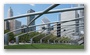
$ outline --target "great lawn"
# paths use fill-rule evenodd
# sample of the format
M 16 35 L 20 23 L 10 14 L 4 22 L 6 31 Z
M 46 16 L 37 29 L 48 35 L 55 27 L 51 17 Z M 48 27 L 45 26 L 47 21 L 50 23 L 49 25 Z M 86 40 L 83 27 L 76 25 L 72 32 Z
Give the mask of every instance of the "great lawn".
M 84 45 L 74 45 L 62 44 L 26 44 L 22 45 L 12 45 L 4 46 L 4 49 L 84 49 Z

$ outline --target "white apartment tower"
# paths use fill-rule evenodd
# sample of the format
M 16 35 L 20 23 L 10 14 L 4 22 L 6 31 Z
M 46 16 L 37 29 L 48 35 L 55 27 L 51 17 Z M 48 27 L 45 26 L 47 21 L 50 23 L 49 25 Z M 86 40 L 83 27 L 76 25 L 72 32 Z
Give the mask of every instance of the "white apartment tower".
M 81 23 L 84 23 L 84 17 L 82 20 L 78 20 L 64 23 L 61 24 L 61 28 L 64 28 L 62 29 L 61 30 L 61 36 L 71 37 L 75 36 L 79 36 L 80 34 L 80 32 L 84 32 L 84 27 L 81 27 L 85 25 Z M 68 21 L 69 20 L 78 19 L 79 17 L 83 17 L 84 15 L 84 10 L 77 10 L 75 11 L 70 11 L 62 12 L 60 16 L 61 16 L 61 21 Z M 77 24 L 72 26 L 66 26 L 68 25 L 72 25 L 73 24 Z M 84 6 L 80 4 L 81 5 L 77 5 L 79 6 L 77 7 Z M 74 37 L 76 39 L 80 37 Z M 81 24 L 83 25 L 80 25 Z

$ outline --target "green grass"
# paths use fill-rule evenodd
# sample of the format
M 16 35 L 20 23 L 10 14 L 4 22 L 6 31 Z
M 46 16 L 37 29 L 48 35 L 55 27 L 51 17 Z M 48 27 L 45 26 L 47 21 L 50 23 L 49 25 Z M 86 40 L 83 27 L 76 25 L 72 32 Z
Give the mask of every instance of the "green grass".
M 14 45 L 4 46 L 4 49 L 84 49 L 84 46 L 82 45 L 72 45 L 60 44 L 26 44 L 24 45 Z

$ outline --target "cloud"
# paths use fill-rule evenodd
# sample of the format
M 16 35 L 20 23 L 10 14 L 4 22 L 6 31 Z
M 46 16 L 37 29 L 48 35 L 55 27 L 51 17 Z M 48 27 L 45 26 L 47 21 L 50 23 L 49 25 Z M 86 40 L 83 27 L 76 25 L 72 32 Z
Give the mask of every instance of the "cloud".
M 30 4 L 31 6 L 35 6 L 35 4 Z

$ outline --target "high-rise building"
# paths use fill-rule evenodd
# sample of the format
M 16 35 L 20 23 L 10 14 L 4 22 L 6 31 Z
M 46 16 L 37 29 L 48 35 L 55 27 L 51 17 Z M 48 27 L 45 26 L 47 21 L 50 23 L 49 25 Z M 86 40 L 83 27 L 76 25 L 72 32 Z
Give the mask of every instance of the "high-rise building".
M 73 26 L 67 26 L 68 25 L 76 24 L 76 21 L 73 21 L 69 22 L 63 23 L 61 24 L 61 28 L 64 28 L 62 29 L 61 30 L 61 36 L 64 36 L 69 37 L 73 35 L 71 34 L 73 34 L 77 31 L 78 33 L 78 30 L 76 30 L 76 26 L 75 25 Z M 61 15 L 61 21 L 65 21 L 72 20 L 77 18 L 77 11 L 65 11 L 67 12 L 62 12 Z M 78 21 L 77 22 L 78 24 Z M 67 33 L 68 33 L 68 34 L 67 35 Z M 65 25 L 66 25 L 66 26 L 65 26 Z
M 23 27 L 27 27 L 27 25 L 23 25 L 20 27 L 25 29 L 21 29 L 22 34 L 23 33 L 25 33 L 29 30 L 28 29 Z
M 35 21 L 33 21 L 30 25 L 29 24 L 31 21 L 31 20 L 35 18 L 35 15 L 29 15 L 31 16 L 27 16 L 27 25 L 29 25 L 29 26 L 34 25 L 35 25 Z M 31 27 L 27 30 L 30 31 L 32 31 L 36 30 L 36 27 Z M 31 13 L 35 12 L 35 11 L 31 9 L 27 11 L 27 13 Z
M 14 30 L 21 28 L 21 22 L 17 20 L 14 20 Z M 15 31 L 14 34 L 18 34 L 21 33 L 21 30 L 17 30 L 19 31 Z
M 10 7 L 8 11 L 8 17 L 12 17 L 13 15 L 13 11 L 11 7 Z
M 77 11 L 79 15 L 79 17 L 83 17 L 79 22 L 80 23 L 82 23 L 81 26 L 84 26 L 84 14 L 84 10 L 79 10 Z M 83 31 L 84 34 L 84 27 L 80 27 L 79 29 L 81 35 Z M 84 4 L 79 4 L 76 6 L 81 7 L 83 6 L 84 8 Z M 80 26 L 81 25 L 79 25 L 79 26 Z
M 14 30 L 14 20 L 9 20 L 9 23 L 10 31 Z M 8 17 L 12 17 L 13 15 L 13 11 L 11 7 L 10 7 L 8 11 Z
M 4 22 L 4 30 L 11 30 L 10 26 L 11 26 L 13 25 L 9 23 L 14 21 L 11 20 L 7 21 L 9 20 L 5 21 Z M 8 11 L 8 17 L 12 17 L 13 15 L 13 11 L 11 7 L 10 7 Z
M 9 21 L 9 25 L 10 31 L 17 30 L 15 29 L 21 28 L 21 22 L 17 20 L 13 20 L 15 19 Z M 8 17 L 12 17 L 13 15 L 13 11 L 11 7 L 10 7 L 8 11 Z M 21 32 L 21 30 L 13 32 L 15 34 L 17 34 Z M 7 24 L 8 24 L 8 23 L 7 22 Z
M 53 27 L 54 33 L 53 34 L 58 37 L 61 37 L 61 24 L 59 23 L 54 23 Z
M 82 20 L 71 21 L 71 22 L 62 23 L 61 26 L 63 29 L 61 29 L 61 36 L 73 37 L 73 36 L 78 36 L 78 37 L 74 37 L 76 39 L 79 38 L 79 35 L 80 35 L 80 29 L 83 29 L 84 30 L 83 28 L 85 27 L 79 27 L 83 25 L 80 25 L 81 23 L 84 23 L 84 18 Z M 83 10 L 78 10 L 78 11 L 66 11 L 66 12 L 62 12 L 60 16 L 61 16 L 61 21 L 68 21 L 68 20 L 72 20 L 77 18 L 78 19 L 80 17 L 84 16 L 84 11 Z M 73 26 L 67 26 L 67 25 L 77 24 Z M 84 26 L 84 25 L 83 26 Z
M 10 30 L 9 23 L 8 21 L 4 21 L 4 30 Z
M 41 26 L 46 28 L 46 30 L 44 32 L 44 33 L 49 34 L 50 32 L 50 24 L 45 25 Z M 43 24 L 49 23 L 50 22 L 46 17 L 41 20 Z

